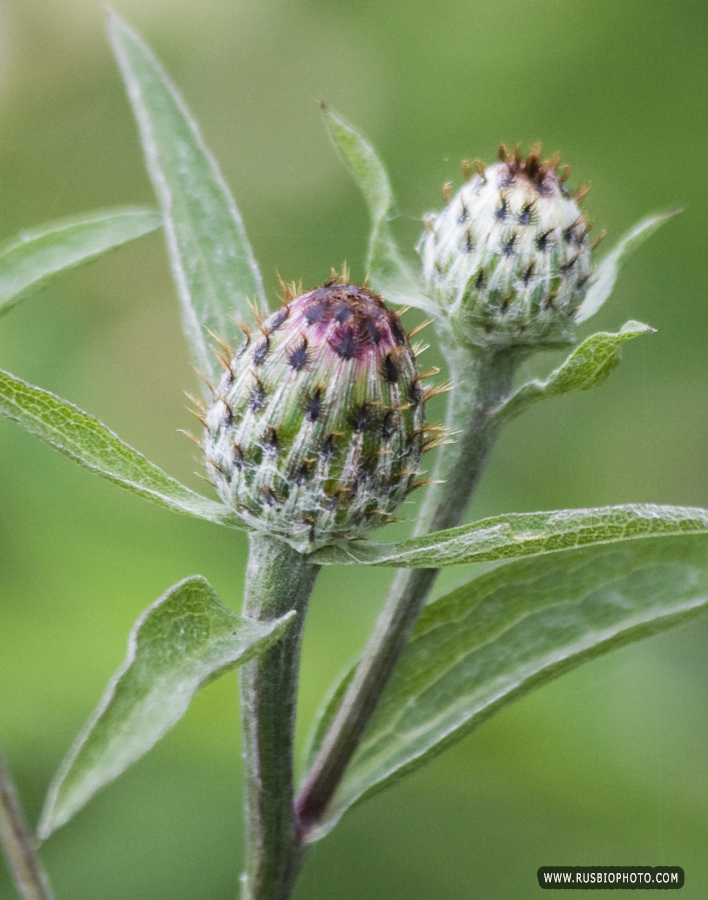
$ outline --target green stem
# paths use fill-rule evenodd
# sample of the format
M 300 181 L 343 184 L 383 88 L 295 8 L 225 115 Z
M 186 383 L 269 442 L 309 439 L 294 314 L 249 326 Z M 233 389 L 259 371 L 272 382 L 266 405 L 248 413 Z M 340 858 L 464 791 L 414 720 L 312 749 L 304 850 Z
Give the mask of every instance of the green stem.
M 308 559 L 280 540 L 261 534 L 252 534 L 245 589 L 244 616 L 261 621 L 278 618 L 292 609 L 297 611 L 296 618 L 281 640 L 263 654 L 242 667 L 240 675 L 245 777 L 246 837 L 246 862 L 242 880 L 242 900 L 285 900 L 289 896 L 300 861 L 299 839 L 293 810 L 293 746 L 300 648 L 306 610 L 318 570 Z
M 450 367 L 453 386 L 445 423 L 455 442 L 438 457 L 433 477 L 436 482 L 426 494 L 415 528 L 416 536 L 459 525 L 465 514 L 500 428 L 500 421 L 490 415 L 511 392 L 514 375 L 527 355 L 526 351 L 513 347 L 503 351 L 483 353 L 460 347 L 450 342 L 442 347 Z
M 19 892 L 25 900 L 52 900 L 52 894 L 47 877 L 35 852 L 31 836 L 24 817 L 14 785 L 3 758 L 0 753 L 0 838 Z
M 296 808 L 304 840 L 322 818 L 354 754 L 437 575 L 434 569 L 398 570 L 384 606 L 340 707 L 321 746 L 296 802 Z M 517 349 L 494 353 L 472 353 L 450 343 L 445 349 L 455 386 L 448 409 L 446 426 L 455 433 L 455 442 L 439 457 L 433 477 L 442 482 L 429 491 L 414 532 L 420 534 L 456 526 L 462 520 L 500 427 L 499 421 L 489 415 L 510 392 L 514 375 L 524 355 Z

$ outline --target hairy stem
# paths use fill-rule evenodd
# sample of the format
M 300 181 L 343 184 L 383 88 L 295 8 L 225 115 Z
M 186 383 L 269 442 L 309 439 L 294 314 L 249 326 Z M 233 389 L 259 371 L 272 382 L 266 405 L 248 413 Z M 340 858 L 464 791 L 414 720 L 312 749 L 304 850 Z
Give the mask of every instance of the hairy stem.
M 244 751 L 246 818 L 246 861 L 242 881 L 242 900 L 287 900 L 299 865 L 301 854 L 293 808 L 293 744 L 301 638 L 307 606 L 319 568 L 283 542 L 263 534 L 252 534 L 245 589 L 244 616 L 261 621 L 275 619 L 294 609 L 298 614 L 282 639 L 266 652 L 242 667 L 240 676 Z
M 437 575 L 436 569 L 398 570 L 358 667 L 297 799 L 296 809 L 304 839 L 320 820 L 331 800 L 357 747 Z M 461 522 L 499 429 L 499 422 L 489 415 L 510 392 L 514 374 L 523 357 L 518 350 L 473 354 L 450 343 L 445 349 L 455 386 L 448 407 L 447 428 L 455 433 L 455 443 L 439 456 L 434 476 L 442 482 L 428 492 L 414 533 L 422 534 L 456 526 Z
M 35 852 L 31 836 L 24 817 L 14 785 L 2 755 L 0 753 L 0 838 L 17 888 L 24 900 L 52 900 L 52 894 L 47 877 Z

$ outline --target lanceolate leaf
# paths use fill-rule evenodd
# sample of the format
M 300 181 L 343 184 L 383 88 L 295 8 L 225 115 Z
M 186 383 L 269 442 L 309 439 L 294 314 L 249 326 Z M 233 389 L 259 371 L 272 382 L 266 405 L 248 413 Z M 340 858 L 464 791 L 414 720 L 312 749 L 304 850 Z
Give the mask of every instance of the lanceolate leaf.
M 323 105 L 325 121 L 331 137 L 362 192 L 371 217 L 372 226 L 367 263 L 369 281 L 374 290 L 382 293 L 389 302 L 419 307 L 430 314 L 437 315 L 439 311 L 433 302 L 422 294 L 419 283 L 402 258 L 391 230 L 389 222 L 393 205 L 393 194 L 385 168 L 373 148 L 364 137 L 339 115 Z
M 161 227 L 162 217 L 157 211 L 142 209 L 119 209 L 64 219 L 20 234 L 0 249 L 0 314 L 4 313 L 22 299 L 40 288 L 52 277 L 90 261 L 110 250 L 134 240 Z
M 123 441 L 95 417 L 51 393 L 0 370 L 0 412 L 83 466 L 135 493 L 170 509 L 220 524 L 239 528 L 243 526 L 239 519 L 223 505 L 203 497 L 172 478 Z
M 263 285 L 239 212 L 221 174 L 183 100 L 155 57 L 139 36 L 115 15 L 110 15 L 110 35 L 140 130 L 148 170 L 164 215 L 169 254 L 182 308 L 183 325 L 197 369 L 215 379 L 220 377 L 221 371 L 212 351 L 211 331 L 227 342 L 239 340 L 239 332 L 232 318 L 249 316 L 247 300 L 266 306 Z
M 620 267 L 626 256 L 639 246 L 664 223 L 676 215 L 681 210 L 674 210 L 668 212 L 649 216 L 641 220 L 632 228 L 604 258 L 599 266 L 593 282 L 588 291 L 575 317 L 578 323 L 585 321 L 597 312 L 608 299 L 614 288 L 619 272 Z
M 321 827 L 309 837 L 314 840 L 324 835 L 351 805 L 421 767 L 508 703 L 574 667 L 615 648 L 666 629 L 708 609 L 708 537 L 683 537 L 654 541 L 625 542 L 609 547 L 597 547 L 504 565 L 425 607 L 364 737 Z M 337 692 L 316 732 L 321 736 L 336 710 Z
M 522 386 L 495 412 L 495 416 L 509 419 L 515 417 L 539 400 L 588 390 L 602 383 L 619 364 L 621 357 L 621 348 L 625 342 L 646 333 L 652 333 L 654 329 L 639 322 L 629 321 L 622 328 L 619 333 L 597 333 L 589 337 L 575 349 L 563 363 L 544 381 L 535 380 Z
M 312 561 L 321 564 L 351 564 L 358 563 L 396 567 L 433 568 L 477 562 L 484 562 L 532 556 L 566 549 L 638 538 L 708 533 L 708 511 L 700 508 L 665 506 L 646 504 L 630 504 L 621 506 L 511 514 L 480 520 L 473 524 L 389 544 L 359 541 L 322 548 L 312 555 Z
M 262 652 L 278 640 L 293 617 L 294 611 L 277 620 L 257 622 L 242 618 L 225 607 L 205 579 L 195 576 L 178 583 L 148 609 L 137 622 L 129 638 L 127 659 L 110 683 L 102 699 L 64 761 L 49 791 L 39 829 L 40 836 L 44 838 L 70 819 L 94 794 L 147 752 L 184 714 L 198 689 L 221 675 Z

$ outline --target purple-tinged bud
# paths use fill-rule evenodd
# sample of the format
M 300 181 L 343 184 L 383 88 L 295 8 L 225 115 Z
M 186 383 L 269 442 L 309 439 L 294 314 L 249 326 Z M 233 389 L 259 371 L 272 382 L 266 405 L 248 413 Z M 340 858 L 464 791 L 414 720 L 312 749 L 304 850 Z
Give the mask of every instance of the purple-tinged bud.
M 590 224 L 579 206 L 583 191 L 572 197 L 564 184 L 568 171 L 558 171 L 559 156 L 543 162 L 538 146 L 524 159 L 518 147 L 511 153 L 501 144 L 499 162 L 486 168 L 479 162 L 476 167 L 466 166 L 469 179 L 439 214 L 427 217 L 427 228 L 419 244 L 424 276 L 429 292 L 447 312 L 460 341 L 483 347 L 564 343 L 574 338 L 576 313 L 588 289 L 592 273 Z
M 260 330 L 249 335 L 228 364 L 206 417 L 205 452 L 207 473 L 223 501 L 233 507 L 250 527 L 282 537 L 303 552 L 340 539 L 358 537 L 387 521 L 415 486 L 426 441 L 424 394 L 415 356 L 399 317 L 376 295 L 363 286 L 329 284 L 291 300 L 260 324 Z

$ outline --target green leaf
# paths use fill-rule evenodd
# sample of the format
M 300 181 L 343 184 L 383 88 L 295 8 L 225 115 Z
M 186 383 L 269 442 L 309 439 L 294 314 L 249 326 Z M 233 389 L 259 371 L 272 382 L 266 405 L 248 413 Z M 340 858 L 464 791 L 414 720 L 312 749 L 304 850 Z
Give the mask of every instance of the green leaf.
M 112 12 L 109 23 L 110 36 L 140 131 L 148 171 L 164 214 L 169 254 L 182 308 L 183 325 L 196 369 L 218 381 L 222 373 L 211 349 L 210 330 L 226 342 L 234 344 L 240 340 L 233 318 L 248 316 L 247 298 L 265 307 L 265 296 L 261 277 L 240 214 L 221 174 L 183 100 L 155 57 L 139 36 Z
M 708 538 L 684 537 L 653 541 L 624 542 L 610 547 L 596 547 L 502 566 L 425 607 L 358 750 L 319 829 L 311 836 L 314 841 L 326 834 L 349 807 L 425 764 L 504 706 L 584 662 L 620 646 L 660 632 L 708 609 Z M 326 711 L 316 733 L 321 735 L 337 710 L 334 702 Z
M 144 209 L 119 209 L 64 219 L 19 234 L 0 249 L 0 314 L 7 311 L 22 299 L 41 288 L 52 277 L 88 262 L 111 250 L 156 230 L 162 225 L 162 217 L 157 211 Z
M 494 413 L 495 417 L 509 419 L 515 417 L 539 400 L 588 390 L 604 382 L 620 362 L 622 344 L 640 335 L 655 332 L 651 327 L 635 321 L 628 321 L 618 333 L 597 332 L 581 343 L 555 371 L 544 381 L 535 380 L 523 385 Z
M 575 316 L 576 322 L 580 323 L 591 317 L 602 307 L 613 291 L 619 272 L 620 267 L 626 257 L 638 247 L 663 224 L 678 214 L 682 210 L 673 210 L 668 212 L 653 215 L 640 220 L 629 232 L 624 235 L 613 249 L 604 258 L 599 265 L 597 272 L 583 302 Z
M 41 388 L 32 385 L 0 369 L 0 413 L 13 420 L 70 458 L 96 473 L 137 494 L 175 511 L 231 527 L 242 528 L 243 524 L 226 506 L 203 497 L 172 478 L 123 441 L 100 421 L 72 404 Z
M 130 634 L 126 660 L 109 684 L 103 697 L 63 762 L 50 788 L 38 831 L 43 839 L 69 820 L 98 791 L 151 749 L 184 714 L 197 691 L 221 675 L 261 653 L 280 638 L 295 613 L 267 622 L 257 622 L 242 618 L 224 606 L 206 580 L 198 575 L 178 583 L 144 612 Z
M 372 226 L 367 261 L 367 267 L 370 284 L 390 302 L 397 304 L 418 307 L 435 316 L 439 316 L 439 310 L 431 300 L 423 295 L 418 280 L 404 261 L 391 231 L 389 222 L 393 205 L 393 194 L 385 168 L 370 143 L 339 115 L 322 104 L 322 109 L 329 134 L 353 176 L 363 195 L 371 217 Z
M 360 541 L 354 541 L 322 548 L 309 557 L 314 563 L 330 565 L 362 564 L 418 568 L 437 568 L 452 565 L 513 559 L 592 545 L 650 537 L 708 533 L 708 511 L 700 508 L 667 506 L 648 504 L 628 504 L 608 507 L 510 514 L 484 519 L 468 525 L 388 544 Z

